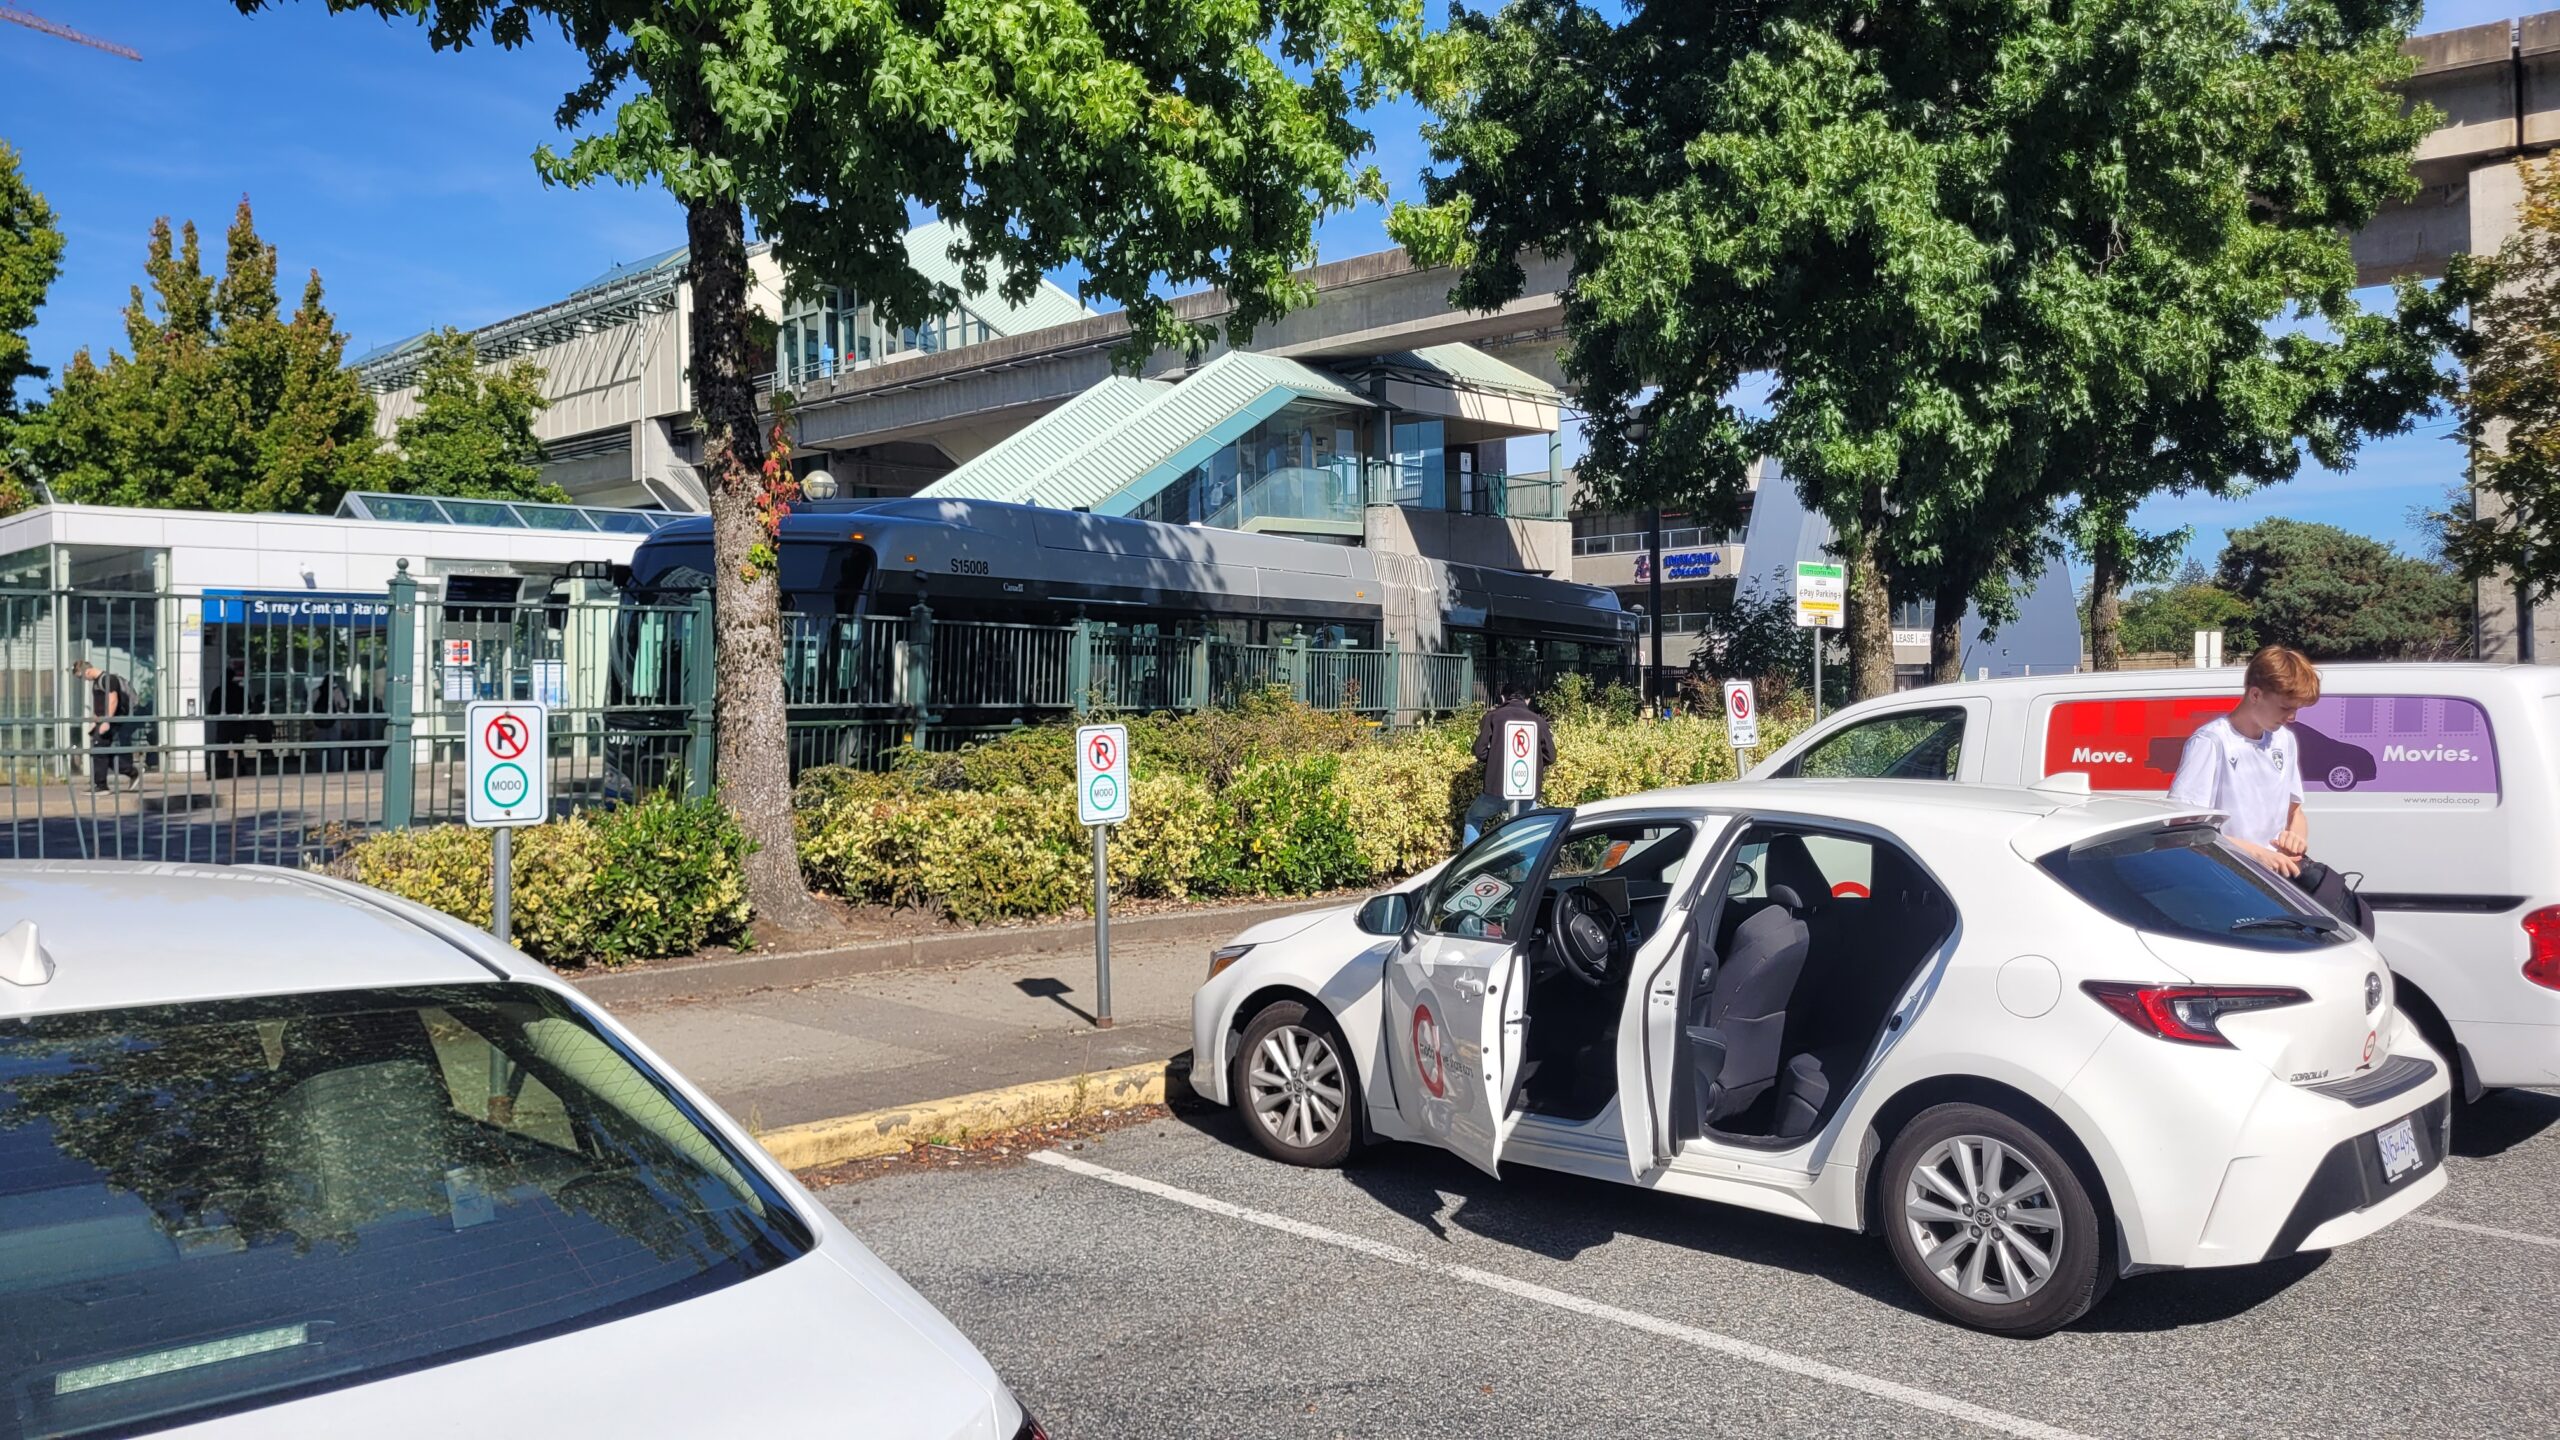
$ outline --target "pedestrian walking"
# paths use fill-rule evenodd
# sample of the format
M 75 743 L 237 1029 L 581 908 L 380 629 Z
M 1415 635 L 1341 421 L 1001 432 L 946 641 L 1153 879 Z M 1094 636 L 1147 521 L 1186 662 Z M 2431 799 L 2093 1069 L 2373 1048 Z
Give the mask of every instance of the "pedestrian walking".
M 2175 801 L 2224 811 L 2223 836 L 2237 849 L 2293 883 L 2334 914 L 2371 936 L 2375 930 L 2371 909 L 2334 869 L 2309 857 L 2309 829 L 2299 765 L 2299 738 L 2289 730 L 2296 714 L 2319 700 L 2320 676 L 2306 656 L 2287 646 L 2269 645 L 2253 653 L 2245 668 L 2243 700 L 2233 711 L 2206 723 L 2190 735 L 2168 795 Z
M 1488 711 L 1480 722 L 1473 753 L 1482 766 L 1480 795 L 1468 806 L 1463 823 L 1462 845 L 1472 845 L 1512 803 L 1502 799 L 1505 758 L 1502 752 L 1504 728 L 1509 723 L 1533 723 L 1537 731 L 1537 759 L 1535 788 L 1542 790 L 1545 774 L 1556 752 L 1548 719 L 1529 706 L 1526 686 L 1516 681 L 1503 685 L 1500 705 Z
M 120 775 L 127 790 L 139 788 L 140 776 L 133 746 L 137 727 L 133 692 L 123 678 L 84 658 L 76 666 L 78 676 L 90 688 L 92 720 L 90 731 L 92 789 L 99 793 L 111 793 L 110 773 Z

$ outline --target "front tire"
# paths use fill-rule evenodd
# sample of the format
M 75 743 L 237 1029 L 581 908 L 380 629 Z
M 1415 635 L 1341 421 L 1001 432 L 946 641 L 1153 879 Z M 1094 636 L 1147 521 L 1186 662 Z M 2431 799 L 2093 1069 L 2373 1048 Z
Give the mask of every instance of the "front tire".
M 1969 1327 L 2024 1338 L 2047 1334 L 2078 1319 L 2104 1294 L 2114 1278 L 2111 1231 L 2101 1220 L 2089 1177 L 2036 1129 L 2001 1111 L 1961 1103 L 1936 1106 L 1913 1118 L 1886 1153 L 1879 1199 L 1889 1243 L 1902 1274 L 1935 1310 Z
M 2345 765 L 2331 767 L 2327 774 L 2326 783 L 2331 790 L 2341 792 L 2353 790 L 2357 783 L 2357 776 L 2351 768 Z
M 1283 1000 L 1264 1006 L 1246 1026 L 1231 1065 L 1230 1094 L 1238 1117 L 1259 1148 L 1272 1157 L 1289 1164 L 1318 1168 L 1338 1167 L 1347 1160 L 1357 1140 L 1361 1099 L 1347 1046 L 1328 1016 L 1299 1002 Z

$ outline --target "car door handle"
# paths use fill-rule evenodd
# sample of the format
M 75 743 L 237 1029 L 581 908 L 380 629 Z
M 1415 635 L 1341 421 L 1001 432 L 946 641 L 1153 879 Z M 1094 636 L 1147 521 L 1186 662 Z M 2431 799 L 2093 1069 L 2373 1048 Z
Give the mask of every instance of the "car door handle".
M 1454 980 L 1452 988 L 1460 998 L 1478 998 L 1490 993 L 1491 988 L 1486 980 L 1469 976 L 1463 976 Z

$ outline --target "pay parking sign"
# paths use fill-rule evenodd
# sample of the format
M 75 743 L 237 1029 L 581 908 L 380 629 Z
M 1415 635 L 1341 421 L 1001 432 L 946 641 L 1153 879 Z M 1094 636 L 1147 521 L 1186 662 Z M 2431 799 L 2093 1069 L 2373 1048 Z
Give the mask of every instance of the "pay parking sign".
M 541 705 L 503 702 L 477 702 L 468 707 L 466 720 L 468 745 L 466 821 L 474 827 L 513 827 L 539 824 L 548 817 L 547 712 Z
M 1130 815 L 1130 783 L 1127 732 L 1125 726 L 1115 724 L 1080 727 L 1077 733 L 1077 799 L 1080 823 L 1087 826 L 1124 822 Z

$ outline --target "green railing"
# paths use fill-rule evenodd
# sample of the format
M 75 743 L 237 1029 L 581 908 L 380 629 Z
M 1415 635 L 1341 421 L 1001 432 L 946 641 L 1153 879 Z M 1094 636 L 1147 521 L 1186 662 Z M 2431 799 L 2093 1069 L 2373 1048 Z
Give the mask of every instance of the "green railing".
M 538 700 L 549 708 L 549 782 L 557 811 L 615 804 L 664 785 L 710 794 L 715 749 L 711 603 L 628 605 L 597 582 L 572 582 L 572 597 L 503 604 L 445 602 L 404 572 L 380 592 L 333 596 L 0 592 L 0 856 L 300 863 L 333 854 L 371 829 L 458 820 L 464 811 L 465 711 L 474 699 Z M 945 751 L 1047 719 L 1226 707 L 1271 690 L 1392 726 L 1448 712 L 1478 700 L 1470 656 L 1322 646 L 1305 636 L 1244 645 L 1204 632 L 1086 623 L 1056 626 L 940 619 L 921 606 L 891 617 L 786 616 L 781 649 L 791 764 L 876 766 L 900 746 Z M 121 680 L 134 705 L 101 730 L 74 665 L 85 658 Z

